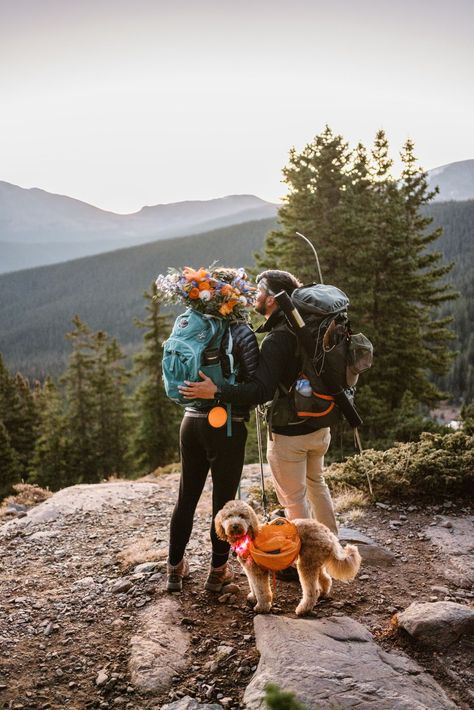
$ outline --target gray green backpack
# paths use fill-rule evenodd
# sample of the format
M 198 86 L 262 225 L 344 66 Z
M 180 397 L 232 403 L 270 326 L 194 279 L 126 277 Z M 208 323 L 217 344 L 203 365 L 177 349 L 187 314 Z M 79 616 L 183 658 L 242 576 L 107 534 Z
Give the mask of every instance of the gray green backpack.
M 291 296 L 291 300 L 313 335 L 314 341 L 314 352 L 311 358 L 298 346 L 296 354 L 300 362 L 300 373 L 296 381 L 287 389 L 283 384 L 279 384 L 275 397 L 267 409 L 267 418 L 269 426 L 285 426 L 310 421 L 317 423 L 320 428 L 332 425 L 339 419 L 339 411 L 333 396 L 334 391 L 329 388 L 323 380 L 330 380 L 338 387 L 350 392 L 357 382 L 359 374 L 371 367 L 373 358 L 373 346 L 363 333 L 352 334 L 347 311 L 349 304 L 349 300 L 345 293 L 335 286 L 320 284 L 309 284 L 296 289 Z

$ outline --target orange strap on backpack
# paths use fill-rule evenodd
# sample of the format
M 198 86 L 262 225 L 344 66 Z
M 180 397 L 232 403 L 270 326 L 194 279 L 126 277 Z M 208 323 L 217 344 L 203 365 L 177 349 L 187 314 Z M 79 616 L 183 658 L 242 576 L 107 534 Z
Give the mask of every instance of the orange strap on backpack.
M 248 548 L 251 555 L 256 564 L 271 571 L 277 571 L 285 569 L 291 565 L 299 555 L 301 544 L 301 540 L 296 526 L 290 521 L 284 518 L 276 518 L 276 519 L 262 526 L 254 540 L 250 541 Z

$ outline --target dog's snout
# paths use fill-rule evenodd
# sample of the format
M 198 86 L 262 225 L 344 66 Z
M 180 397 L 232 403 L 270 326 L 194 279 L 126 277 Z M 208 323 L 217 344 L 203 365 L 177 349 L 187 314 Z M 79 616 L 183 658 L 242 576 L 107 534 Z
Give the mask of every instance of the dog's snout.
M 243 532 L 243 529 L 240 523 L 235 522 L 230 525 L 230 532 L 233 534 L 238 534 Z

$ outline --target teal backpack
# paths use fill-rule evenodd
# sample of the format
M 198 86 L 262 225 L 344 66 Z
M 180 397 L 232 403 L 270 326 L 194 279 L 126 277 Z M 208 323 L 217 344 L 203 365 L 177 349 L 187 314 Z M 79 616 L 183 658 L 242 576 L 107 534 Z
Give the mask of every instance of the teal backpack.
M 214 405 L 216 401 L 199 399 L 193 400 L 185 399 L 179 391 L 178 386 L 183 384 L 184 380 L 195 381 L 200 381 L 199 370 L 203 371 L 218 387 L 226 383 L 231 384 L 235 382 L 234 363 L 232 353 L 232 338 L 230 330 L 226 350 L 224 354 L 229 364 L 229 375 L 225 377 L 221 362 L 221 349 L 223 338 L 229 328 L 229 320 L 201 313 L 189 307 L 185 312 L 176 318 L 170 337 L 163 344 L 162 372 L 166 394 L 170 399 L 181 406 L 207 410 Z

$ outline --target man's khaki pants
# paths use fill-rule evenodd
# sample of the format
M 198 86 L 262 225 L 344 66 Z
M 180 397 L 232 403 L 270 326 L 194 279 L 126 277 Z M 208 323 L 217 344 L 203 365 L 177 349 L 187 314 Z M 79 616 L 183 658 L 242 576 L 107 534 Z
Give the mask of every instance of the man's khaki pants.
M 330 493 L 323 476 L 324 466 L 324 456 L 329 447 L 331 436 L 329 427 L 308 434 L 296 436 L 288 436 L 272 433 L 273 439 L 267 442 L 267 457 L 273 477 L 278 500 L 285 509 L 288 519 L 303 518 L 314 518 L 325 525 L 337 535 L 337 527 Z

